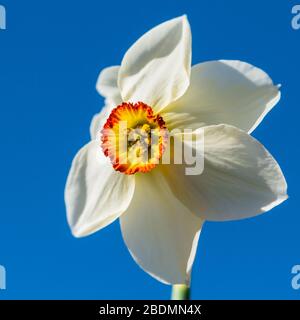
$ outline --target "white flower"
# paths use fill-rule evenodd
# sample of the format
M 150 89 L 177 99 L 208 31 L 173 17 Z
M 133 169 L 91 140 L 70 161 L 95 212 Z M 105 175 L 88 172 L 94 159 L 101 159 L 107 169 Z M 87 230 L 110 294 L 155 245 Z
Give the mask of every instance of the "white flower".
M 120 66 L 105 69 L 98 78 L 97 89 L 106 99 L 106 106 L 101 113 L 95 116 L 91 125 L 92 141 L 80 150 L 73 161 L 66 185 L 65 196 L 68 221 L 75 237 L 86 236 L 99 230 L 119 218 L 124 241 L 136 262 L 147 272 L 160 281 L 171 284 L 188 283 L 202 225 L 205 220 L 219 221 L 241 219 L 258 215 L 269 210 L 287 199 L 287 186 L 279 165 L 265 148 L 249 135 L 280 99 L 280 92 L 266 73 L 252 65 L 239 61 L 211 61 L 191 66 L 191 34 L 187 18 L 183 16 L 163 23 L 146 33 L 127 51 Z M 185 176 L 184 165 L 159 165 L 148 173 L 125 174 L 127 169 L 114 168 L 110 160 L 103 154 L 98 135 L 104 124 L 114 120 L 112 109 L 123 102 L 140 102 L 148 105 L 155 115 L 159 113 L 168 129 L 180 128 L 204 129 L 195 133 L 199 139 L 204 139 L 205 155 L 204 172 L 200 175 Z M 124 109 L 129 108 L 130 104 L 124 103 Z

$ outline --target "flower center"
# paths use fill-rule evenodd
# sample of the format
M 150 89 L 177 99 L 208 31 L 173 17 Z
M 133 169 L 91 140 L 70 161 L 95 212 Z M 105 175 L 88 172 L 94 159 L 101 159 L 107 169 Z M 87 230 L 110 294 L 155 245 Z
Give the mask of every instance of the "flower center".
M 148 172 L 154 168 L 158 163 L 165 149 L 167 141 L 167 130 L 164 121 L 160 115 L 154 113 L 151 107 L 141 102 L 133 104 L 131 103 L 123 103 L 113 109 L 102 130 L 102 148 L 105 156 L 109 157 L 115 170 L 119 171 L 126 174 L 133 174 L 139 172 Z

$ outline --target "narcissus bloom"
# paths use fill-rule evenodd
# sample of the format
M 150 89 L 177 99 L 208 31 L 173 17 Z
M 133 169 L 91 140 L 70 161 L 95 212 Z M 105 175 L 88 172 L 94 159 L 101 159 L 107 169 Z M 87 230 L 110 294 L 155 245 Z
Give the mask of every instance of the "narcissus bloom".
M 166 22 L 154 28 L 141 37 L 126 53 L 120 65 L 102 70 L 97 83 L 97 90 L 105 97 L 106 105 L 101 112 L 94 117 L 91 126 L 91 141 L 78 152 L 73 161 L 66 185 L 65 194 L 68 221 L 74 236 L 79 237 L 90 235 L 120 218 L 121 229 L 124 240 L 133 258 L 147 272 L 160 281 L 171 284 L 188 284 L 201 229 L 205 220 L 220 221 L 248 218 L 266 212 L 287 199 L 287 185 L 280 167 L 271 155 L 259 142 L 249 135 L 259 124 L 280 99 L 279 89 L 265 72 L 245 62 L 224 60 L 201 63 L 191 67 L 191 33 L 187 18 L 183 16 Z M 165 147 L 163 129 L 171 130 L 194 129 L 194 135 L 204 144 L 204 170 L 201 175 L 185 175 L 185 164 L 162 164 L 155 161 L 161 159 Z M 123 153 L 116 146 L 124 137 L 118 133 L 123 120 L 127 123 L 126 135 L 133 133 L 134 138 L 127 146 L 128 163 L 122 164 Z M 154 148 L 154 155 L 140 161 L 138 156 L 150 148 L 150 130 L 154 130 L 158 138 Z M 175 137 L 191 148 L 198 148 L 186 140 L 184 132 Z M 108 129 L 117 135 L 107 134 L 104 129 Z

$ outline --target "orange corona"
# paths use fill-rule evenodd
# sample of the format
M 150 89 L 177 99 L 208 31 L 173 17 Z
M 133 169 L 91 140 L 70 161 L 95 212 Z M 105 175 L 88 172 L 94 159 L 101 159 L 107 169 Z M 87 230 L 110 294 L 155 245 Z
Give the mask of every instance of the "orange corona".
M 165 149 L 168 138 L 167 129 L 163 118 L 158 114 L 154 114 L 153 109 L 144 103 L 139 102 L 137 103 L 123 103 L 112 110 L 102 130 L 102 148 L 105 156 L 109 157 L 115 170 L 119 171 L 125 174 L 134 174 L 138 172 L 148 172 L 154 168 L 159 162 Z

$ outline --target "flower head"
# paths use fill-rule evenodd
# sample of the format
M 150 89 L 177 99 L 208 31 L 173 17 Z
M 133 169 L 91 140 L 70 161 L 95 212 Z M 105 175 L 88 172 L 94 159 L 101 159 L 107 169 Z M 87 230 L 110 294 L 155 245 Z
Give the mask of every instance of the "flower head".
M 156 166 L 162 156 L 165 146 L 167 136 L 165 122 L 159 114 L 155 115 L 151 107 L 140 102 L 135 104 L 129 103 L 124 103 L 113 109 L 102 130 L 102 147 L 104 154 L 110 158 L 114 169 L 126 174 L 134 174 L 138 172 L 148 172 Z
M 105 97 L 106 105 L 101 112 L 94 117 L 91 126 L 92 141 L 82 148 L 74 158 L 65 189 L 65 197 L 68 221 L 74 236 L 86 236 L 99 230 L 119 218 L 124 241 L 136 262 L 151 275 L 163 282 L 173 284 L 188 283 L 196 251 L 200 231 L 205 220 L 220 221 L 248 218 L 266 212 L 287 199 L 287 186 L 280 167 L 268 151 L 257 141 L 250 134 L 280 99 L 280 91 L 265 72 L 245 62 L 224 60 L 201 63 L 191 67 L 191 33 L 186 15 L 163 23 L 146 33 L 127 51 L 120 66 L 111 67 L 102 71 L 97 82 L 97 89 Z M 185 149 L 193 152 L 204 146 L 203 162 L 204 168 L 200 175 L 186 175 L 186 163 L 177 164 L 170 149 L 169 132 L 176 129 L 172 144 L 180 143 Z M 167 164 L 161 161 L 165 154 L 170 155 L 171 162 Z M 202 143 L 193 144 L 191 137 Z M 183 129 L 191 129 L 188 134 Z

